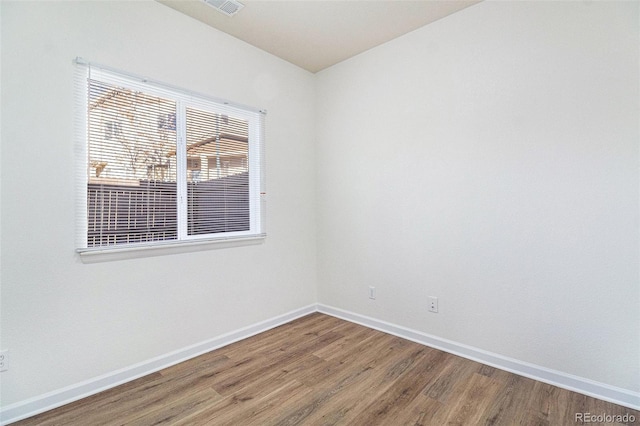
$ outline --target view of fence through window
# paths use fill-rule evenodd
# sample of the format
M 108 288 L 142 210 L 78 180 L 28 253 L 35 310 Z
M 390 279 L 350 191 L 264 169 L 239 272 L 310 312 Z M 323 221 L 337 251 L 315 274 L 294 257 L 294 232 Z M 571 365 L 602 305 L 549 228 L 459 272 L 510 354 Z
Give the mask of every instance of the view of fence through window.
M 192 108 L 186 108 L 187 171 L 188 183 L 187 189 L 188 199 L 188 235 L 196 235 L 249 229 L 249 217 L 248 146 L 248 123 L 244 120 L 235 119 L 226 115 L 216 114 Z
M 186 108 L 185 119 L 186 135 L 186 165 L 178 167 L 177 105 L 174 101 L 90 79 L 88 103 L 88 247 L 94 247 L 151 241 L 174 240 L 178 237 L 178 184 L 186 183 L 187 213 L 187 235 L 197 235 L 248 230 L 250 217 L 248 168 L 248 121 L 194 108 Z

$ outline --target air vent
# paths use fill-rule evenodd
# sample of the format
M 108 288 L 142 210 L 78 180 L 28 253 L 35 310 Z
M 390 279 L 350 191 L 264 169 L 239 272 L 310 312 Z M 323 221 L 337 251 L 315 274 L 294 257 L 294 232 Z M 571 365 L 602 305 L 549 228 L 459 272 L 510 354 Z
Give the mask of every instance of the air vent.
M 228 16 L 234 16 L 238 11 L 244 7 L 243 3 L 233 0 L 204 0 L 204 2 L 211 6 L 220 12 Z

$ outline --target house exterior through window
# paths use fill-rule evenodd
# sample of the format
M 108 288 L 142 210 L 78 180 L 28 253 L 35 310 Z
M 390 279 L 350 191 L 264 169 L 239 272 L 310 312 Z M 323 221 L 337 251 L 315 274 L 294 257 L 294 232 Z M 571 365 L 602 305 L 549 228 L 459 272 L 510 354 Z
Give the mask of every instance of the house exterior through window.
M 263 192 L 263 113 L 245 110 L 174 89 L 139 81 L 110 71 L 88 68 L 86 80 L 86 147 L 87 168 L 86 185 L 86 241 L 79 250 L 207 239 L 245 238 L 252 236 L 264 236 L 262 194 Z

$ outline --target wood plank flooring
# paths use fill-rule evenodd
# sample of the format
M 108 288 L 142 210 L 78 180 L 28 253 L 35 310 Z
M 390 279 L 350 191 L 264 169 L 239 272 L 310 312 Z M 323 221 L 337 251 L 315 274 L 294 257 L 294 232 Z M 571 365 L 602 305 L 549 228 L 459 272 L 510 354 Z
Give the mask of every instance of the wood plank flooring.
M 13 424 L 17 426 L 44 425 L 234 425 L 576 425 L 575 413 L 618 415 L 631 414 L 636 422 L 615 424 L 640 424 L 640 412 L 632 410 L 509 373 L 323 314 L 315 313 L 250 338 L 87 398 Z

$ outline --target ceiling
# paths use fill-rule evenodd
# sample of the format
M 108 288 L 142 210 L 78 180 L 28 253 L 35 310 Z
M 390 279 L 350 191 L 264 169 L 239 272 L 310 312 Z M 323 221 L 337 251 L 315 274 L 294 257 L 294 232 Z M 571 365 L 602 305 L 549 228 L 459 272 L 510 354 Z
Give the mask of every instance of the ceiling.
M 201 0 L 158 0 L 159 2 L 307 70 L 314 73 L 474 4 L 481 0 L 323 0 L 240 0 L 244 7 L 235 15 L 231 17 L 224 15 Z

